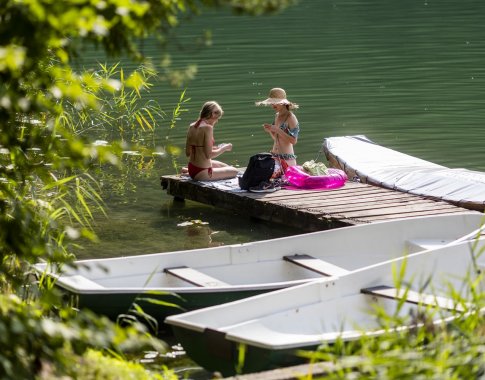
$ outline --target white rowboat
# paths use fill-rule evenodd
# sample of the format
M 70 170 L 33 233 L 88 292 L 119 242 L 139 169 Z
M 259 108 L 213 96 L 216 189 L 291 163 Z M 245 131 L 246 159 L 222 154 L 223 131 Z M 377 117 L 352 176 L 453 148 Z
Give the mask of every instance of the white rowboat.
M 457 239 L 473 236 L 482 223 L 482 216 L 478 211 L 445 215 L 410 218 L 342 228 L 263 241 L 203 249 L 104 259 L 80 260 L 75 262 L 73 266 L 56 267 L 42 262 L 33 267 L 39 274 L 55 280 L 55 284 L 73 298 L 79 308 L 87 308 L 114 319 L 121 314 L 127 313 L 134 302 L 141 306 L 145 312 L 161 322 L 168 315 L 219 304 L 258 294 L 301 284 L 323 277 L 341 276 L 351 271 L 407 254 L 445 245 Z M 161 305 L 159 301 L 180 306 Z M 147 298 L 159 300 L 154 303 Z
M 392 260 L 355 271 L 338 278 L 329 278 L 217 306 L 168 317 L 165 322 L 172 326 L 175 336 L 192 359 L 208 370 L 221 372 L 225 376 L 236 374 L 237 367 L 241 373 L 256 372 L 300 363 L 303 359 L 297 355 L 297 350 L 316 350 L 320 344 L 333 344 L 338 339 L 344 341 L 356 340 L 364 336 L 370 337 L 406 330 L 420 323 L 416 318 L 427 308 L 432 308 L 436 311 L 431 314 L 429 323 L 437 325 L 449 322 L 469 309 L 472 300 L 465 280 L 474 281 L 485 268 L 485 257 L 478 256 L 485 248 L 485 241 L 481 240 L 478 244 L 467 242 L 458 243 Z M 376 315 L 376 307 L 381 308 L 388 315 L 398 316 L 401 322 L 384 329 Z M 399 284 L 396 283 L 396 273 L 402 273 Z M 459 296 L 449 297 L 453 288 Z M 245 362 L 239 364 L 238 359 L 243 357 Z

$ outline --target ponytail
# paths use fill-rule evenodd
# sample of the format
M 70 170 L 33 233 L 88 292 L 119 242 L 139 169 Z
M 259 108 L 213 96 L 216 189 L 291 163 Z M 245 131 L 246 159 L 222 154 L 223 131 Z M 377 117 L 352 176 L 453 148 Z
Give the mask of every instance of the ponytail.
M 196 121 L 190 125 L 195 127 L 193 128 L 198 128 L 204 119 L 205 120 L 211 118 L 213 112 L 215 112 L 222 116 L 223 112 L 222 108 L 220 106 L 217 102 L 213 101 L 209 101 L 205 103 L 204 104 L 200 112 L 199 117 Z

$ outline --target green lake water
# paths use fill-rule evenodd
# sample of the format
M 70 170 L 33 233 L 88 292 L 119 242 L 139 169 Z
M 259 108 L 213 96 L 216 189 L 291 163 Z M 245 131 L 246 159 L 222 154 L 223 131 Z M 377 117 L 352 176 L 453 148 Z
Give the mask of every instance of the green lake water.
M 196 78 L 187 84 L 186 97 L 192 98 L 166 141 L 170 112 L 178 99 L 181 89 L 173 89 L 164 83 L 157 83 L 147 97 L 159 102 L 169 114 L 157 127 L 157 144 L 162 147 L 169 143 L 184 149 L 186 126 L 196 118 L 203 102 L 212 99 L 219 101 L 225 112 L 215 131 L 216 142 L 233 142 L 234 150 L 219 157 L 230 164 L 245 166 L 251 154 L 270 149 L 270 138 L 262 131 L 261 123 L 273 121 L 271 108 L 255 107 L 254 102 L 265 98 L 272 87 L 285 87 L 289 99 L 301 105 L 296 113 L 301 125 L 301 134 L 295 149 L 300 163 L 316 157 L 324 137 L 362 134 L 384 146 L 446 166 L 485 170 L 485 22 L 485 2 L 476 0 L 454 1 L 412 1 L 384 0 L 354 1 L 313 1 L 307 0 L 275 16 L 256 17 L 236 16 L 220 11 L 204 11 L 201 16 L 182 23 L 172 39 L 172 46 L 184 46 L 183 50 L 172 49 L 172 63 L 177 69 L 193 62 L 199 68 Z M 96 230 L 102 242 L 77 253 L 82 258 L 116 256 L 176 250 L 265 239 L 301 232 L 278 225 L 259 222 L 222 210 L 192 202 L 176 203 L 160 188 L 159 175 L 176 173 L 169 158 L 157 157 L 155 166 L 149 171 L 133 177 L 121 196 L 107 196 L 109 219 L 98 219 Z M 154 39 L 143 41 L 143 52 L 156 63 L 162 59 L 163 52 Z M 204 29 L 213 31 L 212 47 L 192 49 Z M 97 51 L 89 51 L 83 58 L 83 64 L 91 64 L 97 60 Z M 179 228 L 181 222 L 198 219 L 208 224 Z M 180 166 L 186 162 L 182 154 L 178 159 Z M 126 69 L 135 66 L 128 62 Z
M 272 121 L 272 109 L 254 107 L 254 101 L 265 99 L 271 87 L 284 87 L 291 101 L 301 105 L 296 112 L 302 130 L 295 149 L 300 163 L 316 158 L 324 137 L 361 134 L 384 146 L 443 165 L 485 171 L 485 2 L 476 0 L 451 1 L 399 0 L 335 1 L 308 0 L 275 16 L 263 17 L 234 16 L 224 12 L 205 11 L 202 15 L 182 24 L 173 37 L 173 45 L 185 46 L 184 50 L 172 50 L 172 66 L 181 68 L 192 62 L 198 66 L 197 77 L 187 84 L 187 108 L 166 140 L 170 115 L 160 121 L 156 134 L 156 144 L 162 148 L 168 143 L 184 149 L 186 127 L 196 118 L 203 102 L 214 99 L 221 103 L 225 113 L 215 130 L 216 142 L 233 142 L 234 150 L 219 157 L 230 164 L 245 166 L 251 154 L 270 149 L 271 141 L 261 128 L 262 123 Z M 159 175 L 176 173 L 170 158 L 157 156 L 154 167 L 147 172 L 126 174 L 120 181 L 120 187 L 128 180 L 129 186 L 107 196 L 108 218 L 96 220 L 96 230 L 101 240 L 99 244 L 89 244 L 77 255 L 81 258 L 108 257 L 196 248 L 267 239 L 301 232 L 281 225 L 259 222 L 231 212 L 192 202 L 177 203 L 161 189 Z M 157 100 L 169 114 L 179 98 L 180 90 L 158 82 L 147 97 Z M 143 42 L 143 52 L 157 62 L 161 60 L 163 51 L 153 39 Z M 189 48 L 207 28 L 213 32 L 213 46 L 196 50 Z M 97 59 L 97 51 L 88 51 L 81 62 L 91 66 Z M 192 220 L 200 220 L 205 223 L 183 227 L 178 224 Z M 183 155 L 178 158 L 179 166 L 186 163 Z M 135 67 L 128 62 L 126 68 Z

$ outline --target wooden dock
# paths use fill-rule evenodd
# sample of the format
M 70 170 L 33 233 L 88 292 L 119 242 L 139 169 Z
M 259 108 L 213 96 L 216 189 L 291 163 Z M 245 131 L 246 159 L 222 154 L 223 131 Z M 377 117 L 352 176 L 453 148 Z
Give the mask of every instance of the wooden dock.
M 240 192 L 229 189 L 225 190 L 180 176 L 170 175 L 161 177 L 161 184 L 168 194 L 180 199 L 187 199 L 230 210 L 256 218 L 296 227 L 306 231 L 314 231 L 346 226 L 410 217 L 465 212 L 471 211 L 440 200 L 435 200 L 357 182 L 348 181 L 342 188 L 331 190 L 312 190 L 284 189 L 271 193 L 262 193 Z

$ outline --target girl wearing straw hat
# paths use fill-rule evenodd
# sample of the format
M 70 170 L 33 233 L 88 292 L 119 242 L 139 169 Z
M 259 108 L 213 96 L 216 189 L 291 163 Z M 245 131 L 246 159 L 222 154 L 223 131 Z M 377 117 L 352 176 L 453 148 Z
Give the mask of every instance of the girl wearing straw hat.
M 280 175 L 284 174 L 286 167 L 296 165 L 296 157 L 293 146 L 297 143 L 298 136 L 300 128 L 298 120 L 291 110 L 298 108 L 298 105 L 292 102 L 287 99 L 285 90 L 281 88 L 272 88 L 268 98 L 262 101 L 256 102 L 257 106 L 263 105 L 272 107 L 275 112 L 274 122 L 271 124 L 263 124 L 264 131 L 268 133 L 273 140 L 273 146 L 271 152 L 277 164 L 280 164 Z
M 190 177 L 195 180 L 205 181 L 235 178 L 239 170 L 234 167 L 212 159 L 223 153 L 232 150 L 232 144 L 222 144 L 215 147 L 214 138 L 214 127 L 222 116 L 223 111 L 220 105 L 214 101 L 208 101 L 203 106 L 200 112 L 198 120 L 190 124 L 187 134 L 186 141 L 186 155 L 189 159 L 188 168 L 183 170 L 183 172 L 187 171 Z

